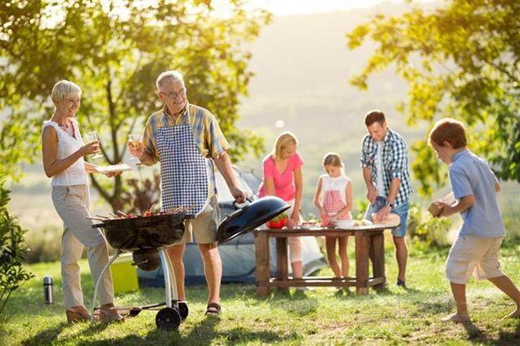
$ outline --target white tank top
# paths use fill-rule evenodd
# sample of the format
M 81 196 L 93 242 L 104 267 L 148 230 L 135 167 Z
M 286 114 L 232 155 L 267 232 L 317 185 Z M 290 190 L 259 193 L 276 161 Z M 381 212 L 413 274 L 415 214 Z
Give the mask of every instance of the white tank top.
M 42 130 L 42 135 L 44 129 L 49 126 L 52 126 L 56 131 L 58 137 L 57 152 L 57 159 L 63 159 L 69 156 L 75 152 L 85 144 L 81 136 L 77 120 L 73 118 L 71 120 L 74 127 L 74 133 L 76 138 L 74 138 L 61 129 L 58 124 L 52 121 L 45 121 Z M 85 163 L 83 157 L 82 157 L 68 168 L 59 174 L 52 177 L 51 184 L 53 186 L 64 186 L 89 184 L 88 176 L 85 167 Z
M 322 180 L 322 184 L 321 201 L 323 204 L 323 200 L 326 191 L 339 191 L 341 197 L 341 201 L 345 204 L 347 204 L 345 190 L 346 192 L 347 183 L 350 181 L 349 178 L 344 175 L 337 177 L 332 177 L 326 173 L 321 176 Z

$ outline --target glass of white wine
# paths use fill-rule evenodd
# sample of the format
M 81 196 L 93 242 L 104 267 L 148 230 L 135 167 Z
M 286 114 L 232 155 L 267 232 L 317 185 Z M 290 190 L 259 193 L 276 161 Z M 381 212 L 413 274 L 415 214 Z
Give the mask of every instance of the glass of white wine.
M 134 149 L 140 148 L 139 147 L 139 143 L 143 141 L 142 140 L 143 137 L 141 133 L 133 133 L 128 135 L 129 137 L 129 145 Z M 140 160 L 136 156 L 132 154 L 131 161 L 131 163 L 140 164 Z
M 84 138 L 86 143 L 99 142 L 99 139 L 96 131 L 92 131 L 85 134 Z M 99 153 L 95 153 L 93 157 L 92 155 L 92 159 L 104 158 L 103 157 L 103 155 Z

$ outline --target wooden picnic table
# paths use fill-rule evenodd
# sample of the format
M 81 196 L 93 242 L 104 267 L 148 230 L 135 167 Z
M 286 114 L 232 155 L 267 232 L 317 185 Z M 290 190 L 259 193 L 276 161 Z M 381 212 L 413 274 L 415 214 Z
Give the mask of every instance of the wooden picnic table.
M 256 262 L 256 277 L 257 295 L 267 295 L 272 287 L 276 287 L 280 290 L 286 290 L 290 287 L 328 286 L 333 287 L 356 287 L 356 293 L 360 295 L 367 294 L 370 286 L 380 290 L 384 288 L 386 283 L 384 253 L 384 230 L 398 227 L 385 225 L 373 225 L 369 226 L 358 226 L 350 228 L 342 228 L 320 227 L 288 229 L 256 229 L 255 234 Z M 330 277 L 305 277 L 298 279 L 288 277 L 288 252 L 287 239 L 291 237 L 314 236 L 346 236 L 353 235 L 355 240 L 355 258 L 356 262 L 355 277 L 340 278 Z M 270 277 L 270 259 L 269 238 L 276 238 L 276 253 L 277 269 L 275 277 Z M 373 277 L 369 277 L 369 255 L 371 251 Z

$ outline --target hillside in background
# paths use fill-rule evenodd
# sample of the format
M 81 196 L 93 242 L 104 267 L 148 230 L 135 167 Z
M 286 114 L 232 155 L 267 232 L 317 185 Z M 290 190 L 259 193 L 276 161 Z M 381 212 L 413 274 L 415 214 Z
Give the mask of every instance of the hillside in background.
M 371 54 L 373 46 L 367 45 L 355 51 L 349 51 L 346 46 L 346 34 L 356 26 L 377 13 L 394 14 L 402 13 L 408 8 L 407 4 L 385 4 L 374 8 L 330 13 L 274 17 L 272 24 L 262 30 L 260 37 L 251 47 L 253 58 L 250 66 L 255 75 L 250 84 L 250 96 L 242 101 L 242 121 L 237 125 L 241 128 L 254 130 L 266 138 L 266 153 L 270 151 L 277 135 L 286 130 L 294 132 L 300 140 L 299 151 L 304 159 L 304 196 L 303 211 L 305 215 L 316 210 L 311 203 L 317 179 L 322 172 L 321 161 L 327 151 L 337 151 L 346 163 L 346 173 L 353 180 L 355 199 L 363 199 L 365 194 L 359 163 L 361 140 L 366 131 L 363 121 L 364 113 L 377 107 L 386 113 L 390 127 L 397 130 L 409 143 L 424 138 L 427 128 L 411 128 L 406 126 L 404 116 L 395 111 L 396 104 L 406 98 L 406 85 L 391 69 L 371 78 L 368 91 L 361 91 L 349 85 L 348 79 L 362 68 Z M 37 166 L 26 168 L 27 177 L 21 186 L 14 186 L 11 207 L 27 227 L 39 225 L 60 226 L 50 198 L 50 188 L 41 168 Z M 520 210 L 520 184 L 509 182 L 501 195 L 501 203 L 505 209 Z M 261 158 L 249 157 L 238 165 L 253 168 L 256 174 L 261 175 Z M 94 202 L 95 209 L 107 213 L 109 209 Z M 127 172 L 128 176 L 139 175 L 135 172 Z M 192 85 L 187 88 L 194 89 L 200 86 Z
M 313 212 L 312 198 L 317 178 L 322 173 L 321 160 L 328 151 L 339 152 L 346 165 L 346 173 L 353 180 L 355 198 L 363 198 L 365 193 L 359 163 L 361 141 L 366 132 L 363 120 L 367 111 L 377 108 L 386 113 L 390 127 L 398 131 L 409 143 L 424 138 L 427 128 L 410 128 L 406 126 L 404 116 L 394 111 L 397 103 L 405 99 L 407 86 L 391 69 L 371 78 L 368 91 L 361 91 L 348 83 L 349 79 L 362 69 L 374 49 L 369 43 L 356 51 L 348 51 L 346 34 L 377 13 L 398 14 L 409 8 L 407 4 L 385 4 L 375 8 L 310 15 L 299 15 L 283 17 L 275 17 L 273 23 L 264 29 L 252 48 L 253 56 L 251 67 L 255 74 L 250 85 L 250 97 L 243 101 L 241 127 L 255 130 L 266 139 L 266 153 L 271 150 L 276 136 L 281 132 L 287 130 L 295 133 L 300 142 L 299 151 L 305 161 L 304 174 L 304 213 Z M 249 157 L 245 163 L 261 175 L 261 159 Z
M 347 80 L 363 68 L 372 52 L 374 45 L 367 44 L 360 49 L 349 51 L 346 45 L 347 41 L 346 34 L 378 13 L 396 15 L 409 9 L 409 4 L 384 4 L 374 8 L 309 15 L 298 15 L 283 17 L 275 17 L 272 24 L 263 29 L 260 38 L 252 45 L 253 56 L 251 67 L 255 75 L 250 84 L 250 97 L 243 101 L 241 127 L 257 131 L 266 139 L 265 155 L 271 150 L 277 135 L 284 130 L 294 132 L 299 140 L 299 152 L 305 160 L 303 213 L 315 212 L 312 199 L 317 179 L 323 172 L 320 161 L 328 151 L 339 152 L 346 165 L 346 173 L 353 180 L 355 199 L 364 199 L 365 189 L 359 166 L 361 141 L 366 132 L 363 119 L 367 111 L 377 108 L 385 112 L 390 127 L 398 131 L 410 143 L 424 139 L 428 130 L 424 125 L 414 129 L 407 126 L 403 115 L 395 111 L 396 104 L 406 99 L 407 85 L 391 70 L 383 71 L 369 80 L 369 90 L 362 91 L 350 85 Z M 520 208 L 520 184 L 508 183 L 508 194 L 502 195 L 504 206 Z M 244 164 L 252 168 L 261 176 L 261 159 L 249 157 Z M 431 8 L 434 4 L 425 5 Z

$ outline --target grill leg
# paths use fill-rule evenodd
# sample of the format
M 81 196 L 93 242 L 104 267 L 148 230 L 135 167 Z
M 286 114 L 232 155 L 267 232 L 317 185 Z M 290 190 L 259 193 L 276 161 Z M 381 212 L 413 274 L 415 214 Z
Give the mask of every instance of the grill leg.
M 102 279 L 104 273 L 122 252 L 119 248 L 116 253 L 109 261 L 105 266 L 99 276 L 96 282 L 95 286 L 94 295 L 92 300 L 91 311 L 91 324 L 94 320 L 95 306 L 99 285 Z
M 172 263 L 170 258 L 165 251 L 165 256 L 167 260 L 170 278 L 171 283 L 170 287 L 171 287 L 172 300 L 177 301 L 178 301 L 178 293 L 176 283 L 176 278 Z
M 173 271 L 170 259 L 163 247 L 158 249 L 160 255 L 163 272 L 165 280 L 165 284 L 166 306 L 172 309 L 172 299 L 177 300 L 177 290 L 175 278 L 175 275 Z

